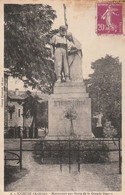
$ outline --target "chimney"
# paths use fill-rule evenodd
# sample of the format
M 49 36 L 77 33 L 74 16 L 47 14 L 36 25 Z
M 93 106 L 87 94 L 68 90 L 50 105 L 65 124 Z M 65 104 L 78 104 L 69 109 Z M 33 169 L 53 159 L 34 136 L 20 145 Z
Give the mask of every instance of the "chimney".
M 15 95 L 18 96 L 19 94 L 19 89 L 17 87 L 15 90 Z

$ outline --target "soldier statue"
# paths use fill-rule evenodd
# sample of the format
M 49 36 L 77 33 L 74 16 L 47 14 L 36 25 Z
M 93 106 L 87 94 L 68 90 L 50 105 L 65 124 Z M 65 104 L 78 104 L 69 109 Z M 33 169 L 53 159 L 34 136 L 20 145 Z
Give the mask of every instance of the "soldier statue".
M 64 77 L 66 82 L 70 81 L 69 74 L 69 69 L 67 53 L 67 39 L 66 41 L 67 27 L 65 26 L 60 26 L 59 29 L 59 33 L 53 36 L 50 43 L 51 43 L 51 56 L 53 60 L 54 58 L 55 64 L 54 62 L 55 66 L 55 70 L 57 78 L 57 83 L 60 83 L 62 80 L 62 76 Z

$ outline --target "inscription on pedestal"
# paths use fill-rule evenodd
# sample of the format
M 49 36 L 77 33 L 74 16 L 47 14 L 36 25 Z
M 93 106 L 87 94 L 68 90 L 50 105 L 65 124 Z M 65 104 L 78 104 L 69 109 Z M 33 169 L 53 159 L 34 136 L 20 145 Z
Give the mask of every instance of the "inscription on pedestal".
M 77 100 L 78 101 L 74 100 L 70 101 L 65 101 L 59 100 L 61 101 L 57 100 L 59 101 L 54 101 L 54 105 L 57 106 L 64 106 L 69 105 L 80 106 L 85 104 L 85 100 L 81 101 Z

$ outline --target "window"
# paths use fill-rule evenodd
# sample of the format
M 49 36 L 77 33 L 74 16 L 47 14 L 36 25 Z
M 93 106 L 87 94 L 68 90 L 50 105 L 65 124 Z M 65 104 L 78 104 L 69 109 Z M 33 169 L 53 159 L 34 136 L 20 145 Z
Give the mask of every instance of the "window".
M 10 115 L 10 119 L 12 119 L 12 115 L 15 111 L 15 105 L 11 106 L 8 106 L 8 111 Z
M 12 113 L 10 113 L 10 119 L 12 119 Z
M 18 117 L 20 117 L 20 109 L 18 109 Z

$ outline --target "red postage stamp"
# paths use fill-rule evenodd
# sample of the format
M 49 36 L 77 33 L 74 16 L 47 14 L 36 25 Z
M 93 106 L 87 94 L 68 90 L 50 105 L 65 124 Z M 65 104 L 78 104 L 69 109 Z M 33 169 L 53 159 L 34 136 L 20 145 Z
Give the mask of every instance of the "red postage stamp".
M 97 34 L 120 34 L 118 35 L 123 34 L 123 22 L 122 7 L 122 3 L 110 3 L 104 2 L 106 3 L 102 2 L 104 3 L 97 3 Z

